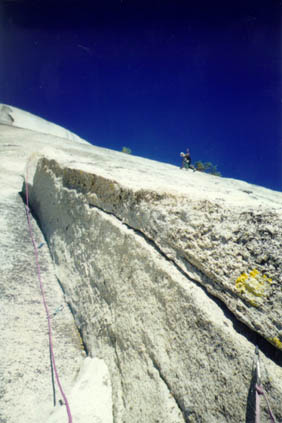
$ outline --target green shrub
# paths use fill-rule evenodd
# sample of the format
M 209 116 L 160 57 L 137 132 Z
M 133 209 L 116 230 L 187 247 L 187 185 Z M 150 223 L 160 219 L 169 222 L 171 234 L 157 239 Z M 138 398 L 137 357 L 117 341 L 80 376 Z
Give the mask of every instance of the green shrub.
M 132 152 L 132 150 L 130 148 L 126 147 L 122 147 L 122 152 L 127 154 L 131 154 Z
M 205 171 L 204 163 L 201 161 L 197 161 L 196 163 L 195 161 L 195 166 L 196 170 L 201 171 Z
M 196 163 L 195 161 L 195 166 L 196 170 L 204 172 L 217 176 L 221 176 L 221 173 L 217 171 L 217 166 L 211 163 L 212 162 L 207 162 L 197 161 Z

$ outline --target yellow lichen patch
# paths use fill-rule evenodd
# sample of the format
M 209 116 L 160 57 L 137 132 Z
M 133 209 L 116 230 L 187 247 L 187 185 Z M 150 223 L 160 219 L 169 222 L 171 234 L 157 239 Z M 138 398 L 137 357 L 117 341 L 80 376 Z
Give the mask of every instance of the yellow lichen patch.
M 249 304 L 255 307 L 259 307 L 260 304 L 256 301 L 252 299 L 249 298 L 248 300 Z
M 269 341 L 279 349 L 282 350 L 282 343 L 278 337 L 273 337 L 275 338 L 270 338 Z
M 256 269 L 252 269 L 249 273 L 243 272 L 237 279 L 235 283 L 235 288 L 237 292 L 249 302 L 252 306 L 258 307 L 262 303 L 262 299 L 268 295 L 271 282 L 272 284 L 272 279 L 263 274 Z

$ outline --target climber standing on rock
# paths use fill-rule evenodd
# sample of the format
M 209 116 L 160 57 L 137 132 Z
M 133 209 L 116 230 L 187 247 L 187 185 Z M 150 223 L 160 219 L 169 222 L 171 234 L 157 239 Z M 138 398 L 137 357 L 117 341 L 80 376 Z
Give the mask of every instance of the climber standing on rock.
M 186 153 L 181 152 L 180 155 L 182 158 L 182 162 L 181 169 L 185 168 L 188 169 L 190 168 L 194 170 L 194 171 L 196 170 L 193 165 L 191 165 L 192 160 L 191 157 L 190 150 L 188 147 L 186 150 Z

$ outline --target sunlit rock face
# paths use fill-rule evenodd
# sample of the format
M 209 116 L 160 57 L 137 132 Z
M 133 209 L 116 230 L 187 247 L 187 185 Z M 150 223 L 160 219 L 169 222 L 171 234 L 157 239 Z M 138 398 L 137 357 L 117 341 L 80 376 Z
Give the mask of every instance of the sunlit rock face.
M 89 144 L 28 132 L 7 126 L 5 136 L 21 147 L 24 140 L 26 170 L 30 172 L 29 185 L 31 205 L 50 249 L 56 276 L 59 280 L 90 355 L 105 360 L 110 372 L 113 395 L 113 413 L 115 422 L 234 422 L 253 421 L 253 364 L 255 345 L 260 347 L 263 372 L 262 381 L 266 386 L 271 405 L 278 421 L 282 419 L 282 385 L 281 354 L 282 344 L 281 315 L 281 296 L 282 194 L 243 182 L 179 169 L 173 166 L 93 146 Z M 262 404 L 262 419 L 267 420 L 266 406 Z
M 33 246 L 28 228 L 26 210 L 21 193 L 24 177 L 32 178 L 32 164 L 38 154 L 56 149 L 58 155 L 61 148 L 68 148 L 70 141 L 73 147 L 87 142 L 75 138 L 66 130 L 13 107 L 0 105 L 0 152 L 1 156 L 0 173 L 1 190 L 0 199 L 0 275 L 0 306 L 1 314 L 0 323 L 1 337 L 0 360 L 0 423 L 10 423 L 67 422 L 66 406 L 60 405 L 63 399 L 56 383 L 52 384 L 47 319 L 39 286 Z M 74 320 L 56 276 L 52 259 L 43 234 L 33 216 L 29 214 L 34 241 L 38 249 L 38 262 L 51 320 L 53 349 L 56 361 L 56 365 L 61 384 L 69 402 L 73 421 L 77 423 L 94 422 L 112 423 L 111 390 L 111 383 L 105 362 L 97 358 L 87 358 Z M 69 134 L 66 138 L 46 134 L 46 128 L 52 133 Z M 19 128 L 20 124 L 25 127 L 29 127 L 31 121 L 34 129 Z M 98 401 L 93 401 L 94 396 Z
M 6 105 L 4 104 L 0 104 L 0 124 L 10 125 L 11 126 L 26 129 L 59 137 L 76 142 L 85 143 L 80 137 L 68 130 L 62 127 L 32 114 L 26 111 L 24 111 L 13 106 Z
M 49 243 L 59 278 L 63 284 L 86 343 L 92 354 L 104 357 L 111 370 L 114 393 L 114 411 L 117 421 L 210 421 L 243 421 L 250 385 L 247 381 L 251 371 L 255 345 L 265 339 L 276 348 L 278 358 L 281 339 L 281 258 L 279 252 L 281 241 L 281 194 L 243 183 L 190 172 L 183 173 L 174 167 L 124 155 L 116 152 L 92 149 L 80 162 L 64 163 L 43 158 L 38 164 L 32 191 L 33 204 Z M 267 361 L 268 371 L 273 371 L 273 396 L 277 398 L 282 385 L 276 375 L 282 371 L 275 361 Z

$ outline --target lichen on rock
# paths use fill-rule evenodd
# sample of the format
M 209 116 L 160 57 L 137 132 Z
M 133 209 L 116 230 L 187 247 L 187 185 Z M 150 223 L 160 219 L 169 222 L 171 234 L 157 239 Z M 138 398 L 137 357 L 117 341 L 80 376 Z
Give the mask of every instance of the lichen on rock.
M 49 357 L 45 330 L 27 332 L 22 324 L 14 345 L 7 329 L 16 330 L 18 323 L 6 317 L 22 310 L 21 296 L 14 293 L 25 291 L 29 313 L 24 322 L 38 323 L 37 304 L 28 295 L 30 286 L 35 291 L 30 258 L 23 262 L 18 259 L 18 241 L 23 235 L 23 209 L 20 217 L 14 203 L 22 184 L 21 174 L 35 162 L 35 175 L 29 179 L 30 206 L 39 225 L 36 230 L 45 239 L 50 265 L 45 268 L 51 298 L 58 298 L 57 290 L 72 312 L 70 325 L 59 324 L 56 341 L 64 351 L 60 355 L 68 381 L 73 377 L 68 372 L 73 368 L 70 351 L 80 355 L 82 341 L 93 361 L 85 369 L 71 395 L 74 399 L 75 421 L 80 422 L 86 414 L 95 420 L 95 407 L 103 406 L 108 412 L 98 419 L 104 423 L 113 420 L 117 423 L 142 423 L 155 422 L 180 423 L 195 422 L 210 423 L 247 421 L 246 409 L 252 393 L 253 360 L 256 343 L 261 349 L 262 376 L 276 419 L 282 421 L 281 319 L 282 287 L 282 194 L 230 179 L 209 177 L 198 172 L 181 173 L 177 167 L 93 146 L 70 135 L 66 138 L 54 136 L 65 132 L 53 127 L 53 135 L 37 131 L 42 127 L 46 132 L 52 125 L 10 108 L 16 126 L 2 125 L 0 147 L 5 154 L 2 176 L 2 196 L 8 195 L 1 207 L 5 212 L 5 232 L 15 230 L 12 244 L 1 237 L 6 257 L 1 268 L 6 269 L 9 279 L 3 279 L 1 290 L 10 297 L 0 296 L 5 309 L 2 331 L 5 336 L 3 361 L 10 360 L 9 372 L 16 365 L 21 366 L 15 385 L 6 385 L 5 403 L 0 419 L 33 423 L 39 421 L 36 413 L 47 414 L 52 405 L 38 401 L 37 393 L 47 390 L 51 372 L 37 373 L 36 364 Z M 24 343 L 29 339 L 38 341 L 27 343 L 34 359 L 16 361 L 9 351 L 18 351 L 25 356 Z M 268 418 L 266 405 L 262 404 L 261 417 L 264 422 Z M 96 363 L 100 368 L 107 377 L 97 378 Z M 64 348 L 63 337 L 68 337 L 71 348 Z M 60 422 L 65 411 L 62 406 L 57 415 Z M 20 128 L 29 119 L 29 130 Z M 22 279 L 22 264 L 28 271 Z M 20 383 L 30 378 L 33 383 Z M 100 390 L 97 380 L 104 384 Z M 76 325 L 79 331 L 69 330 Z M 89 388 L 89 399 L 84 388 Z M 22 255 L 30 250 L 23 248 Z M 98 398 L 98 392 L 106 393 Z
M 264 298 L 271 294 L 271 285 L 273 282 L 271 278 L 269 278 L 264 274 L 260 273 L 257 269 L 253 269 L 248 273 L 244 272 L 236 279 L 235 286 L 236 291 L 240 294 L 240 296 L 254 306 L 257 307 L 263 304 Z

